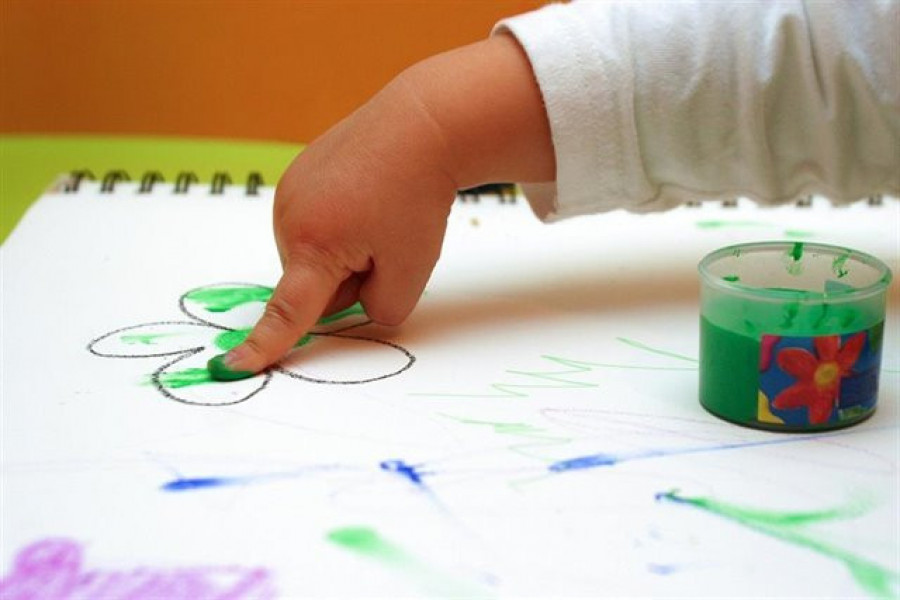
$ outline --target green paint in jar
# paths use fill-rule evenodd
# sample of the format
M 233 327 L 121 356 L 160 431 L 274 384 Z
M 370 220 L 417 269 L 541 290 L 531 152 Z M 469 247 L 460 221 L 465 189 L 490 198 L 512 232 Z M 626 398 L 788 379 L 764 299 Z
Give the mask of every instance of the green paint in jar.
M 874 413 L 877 399 L 886 293 L 892 275 L 884 263 L 866 254 L 829 245 L 791 242 L 762 242 L 722 248 L 701 260 L 700 403 L 713 414 L 734 423 L 768 430 L 805 432 L 832 429 L 857 423 Z

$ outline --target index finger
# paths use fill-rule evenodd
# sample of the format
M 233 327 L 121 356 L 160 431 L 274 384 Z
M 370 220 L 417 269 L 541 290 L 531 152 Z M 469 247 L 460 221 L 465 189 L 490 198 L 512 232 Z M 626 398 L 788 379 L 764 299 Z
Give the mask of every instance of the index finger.
M 217 356 L 209 361 L 208 368 L 213 378 L 219 380 L 231 380 L 249 377 L 281 359 L 309 329 L 313 327 L 341 282 L 340 276 L 325 269 L 308 264 L 293 266 L 289 264 L 275 288 L 262 316 L 244 341 L 226 354 Z

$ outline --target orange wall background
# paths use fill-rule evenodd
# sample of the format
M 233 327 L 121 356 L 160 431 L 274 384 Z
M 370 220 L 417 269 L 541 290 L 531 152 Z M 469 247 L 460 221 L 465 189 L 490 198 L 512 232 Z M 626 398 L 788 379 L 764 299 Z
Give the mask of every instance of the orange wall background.
M 308 142 L 362 103 L 403 68 L 432 54 L 486 37 L 498 19 L 544 5 L 541 0 L 0 0 L 0 133 L 156 134 Z

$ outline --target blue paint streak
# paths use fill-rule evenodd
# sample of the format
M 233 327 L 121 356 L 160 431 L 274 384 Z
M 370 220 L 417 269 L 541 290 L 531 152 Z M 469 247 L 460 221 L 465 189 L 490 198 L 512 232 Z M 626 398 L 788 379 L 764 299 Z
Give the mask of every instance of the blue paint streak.
M 602 466 L 611 466 L 621 461 L 622 457 L 604 454 L 596 454 L 563 460 L 549 465 L 548 469 L 552 472 L 562 472 L 572 470 L 584 469 Z
M 245 482 L 245 480 L 236 478 L 203 477 L 201 478 L 180 478 L 166 483 L 161 486 L 162 491 L 173 492 L 191 491 L 198 489 L 213 488 L 239 484 Z
M 394 459 L 382 461 L 379 466 L 383 470 L 396 473 L 404 477 L 417 486 L 423 486 L 422 475 L 418 470 L 416 466 L 410 465 L 399 459 Z
M 798 443 L 848 435 L 846 431 L 831 433 L 784 437 L 759 441 L 726 443 L 714 444 L 705 446 L 665 449 L 653 449 L 616 455 L 604 453 L 584 456 L 561 460 L 551 464 L 547 467 L 550 472 L 557 473 L 615 465 L 624 462 L 635 460 L 683 455 L 708 453 L 740 449 L 756 447 Z M 885 428 L 869 428 L 870 431 Z
M 679 571 L 683 569 L 677 565 L 671 565 L 651 563 L 647 565 L 650 572 L 657 575 L 670 575 Z

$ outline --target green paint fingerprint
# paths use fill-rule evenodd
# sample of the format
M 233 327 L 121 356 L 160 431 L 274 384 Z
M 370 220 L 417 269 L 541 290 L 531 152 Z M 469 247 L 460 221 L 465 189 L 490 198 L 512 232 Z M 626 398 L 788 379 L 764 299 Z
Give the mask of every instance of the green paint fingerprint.
M 846 506 L 818 511 L 800 512 L 785 512 L 755 509 L 739 506 L 709 498 L 681 496 L 675 490 L 659 495 L 659 499 L 691 506 L 733 521 L 751 529 L 804 548 L 843 563 L 857 583 L 871 596 L 879 598 L 897 598 L 900 590 L 900 573 L 884 567 L 864 557 L 819 539 L 803 530 L 806 526 L 827 521 L 851 519 L 864 515 L 870 508 L 868 504 L 859 502 Z
M 208 370 L 204 368 L 190 368 L 179 371 L 173 371 L 160 373 L 158 379 L 160 384 L 164 387 L 174 389 L 214 382 Z
M 273 288 L 262 286 L 236 286 L 234 287 L 220 287 L 200 288 L 187 293 L 185 298 L 203 305 L 205 309 L 211 312 L 227 312 L 239 306 L 253 302 L 266 302 L 272 297 Z

